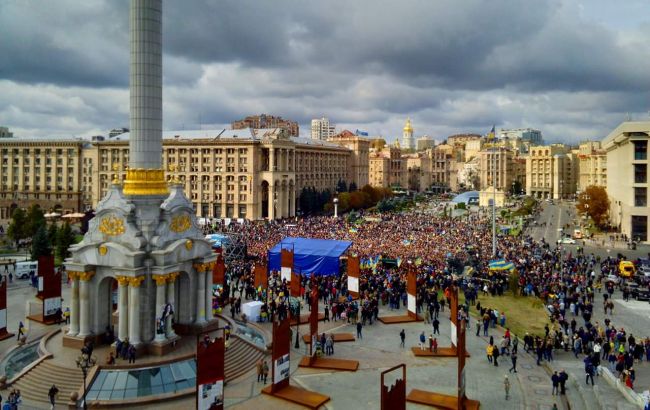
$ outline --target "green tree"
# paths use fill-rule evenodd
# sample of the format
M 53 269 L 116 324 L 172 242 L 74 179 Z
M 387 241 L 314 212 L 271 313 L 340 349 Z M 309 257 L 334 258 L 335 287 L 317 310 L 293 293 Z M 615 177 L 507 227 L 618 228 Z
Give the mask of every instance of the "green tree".
M 26 232 L 29 237 L 33 237 L 37 231 L 41 227 L 46 225 L 46 222 L 43 211 L 38 205 L 34 204 L 29 209 L 26 216 L 27 220 L 27 232 Z
M 12 214 L 11 221 L 8 228 L 7 233 L 10 238 L 18 244 L 19 241 L 28 237 L 26 228 L 27 222 L 26 214 L 24 210 L 20 208 L 16 208 Z
M 339 180 L 337 184 L 337 192 L 341 193 L 348 192 L 348 190 L 346 182 L 343 180 Z
M 41 225 L 36 232 L 32 238 L 31 259 L 36 261 L 41 256 L 46 256 L 51 255 L 51 246 L 48 240 L 47 233 L 44 225 Z
M 58 231 L 56 239 L 56 253 L 62 260 L 69 256 L 69 247 L 75 243 L 75 236 L 70 225 L 67 221 Z
M 348 188 L 349 193 L 350 192 L 354 192 L 358 190 L 358 188 L 355 182 L 351 182 Z
M 59 228 L 58 230 L 56 223 L 51 223 L 48 229 L 48 240 L 50 244 L 55 244 L 57 240 Z

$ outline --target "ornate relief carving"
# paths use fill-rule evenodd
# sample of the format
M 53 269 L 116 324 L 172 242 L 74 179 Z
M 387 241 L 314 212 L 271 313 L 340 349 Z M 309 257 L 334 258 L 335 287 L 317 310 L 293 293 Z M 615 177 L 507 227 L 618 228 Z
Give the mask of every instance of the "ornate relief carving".
M 108 251 L 108 248 L 104 245 L 100 245 L 98 248 L 98 253 L 102 256 L 106 255 Z
M 88 281 L 95 275 L 95 271 L 87 271 L 85 272 L 79 272 L 79 279 L 82 281 Z
M 181 233 L 187 231 L 191 226 L 191 217 L 187 214 L 175 215 L 177 216 L 172 217 L 170 225 L 170 230 L 176 233 Z
M 188 251 L 192 249 L 193 247 L 193 241 L 188 239 L 185 243 L 185 247 Z
M 99 231 L 106 235 L 113 236 L 117 236 L 121 235 L 125 232 L 124 221 L 122 218 L 117 217 L 113 215 L 107 215 L 101 219 L 99 226 Z
M 152 278 L 156 283 L 157 286 L 161 286 L 166 284 L 168 275 L 153 274 L 152 277 Z
M 124 286 L 128 285 L 129 279 L 129 277 L 127 276 L 116 276 L 116 281 L 117 279 L 118 283 L 120 286 Z
M 174 283 L 176 279 L 180 274 L 180 272 L 172 272 L 168 274 L 168 279 L 167 277 L 168 283 Z
M 129 286 L 134 287 L 139 287 L 144 280 L 145 278 L 145 276 L 138 276 L 134 277 L 130 277 L 128 278 L 129 282 Z

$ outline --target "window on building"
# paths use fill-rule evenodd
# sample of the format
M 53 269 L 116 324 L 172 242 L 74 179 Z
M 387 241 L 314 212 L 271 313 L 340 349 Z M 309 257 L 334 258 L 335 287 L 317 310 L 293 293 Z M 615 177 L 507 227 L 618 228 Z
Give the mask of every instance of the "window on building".
M 647 241 L 647 234 L 648 216 L 635 216 L 634 214 L 631 218 L 631 227 L 632 239 L 636 241 Z
M 637 160 L 647 160 L 647 141 L 633 141 L 634 147 L 634 159 Z
M 643 207 L 647 206 L 647 188 L 643 187 L 635 187 L 634 190 L 634 203 L 636 207 Z
M 646 183 L 647 181 L 647 165 L 645 164 L 634 164 L 634 171 L 635 183 Z
M 239 205 L 238 217 L 241 218 L 245 218 L 246 216 L 246 206 L 244 205 Z

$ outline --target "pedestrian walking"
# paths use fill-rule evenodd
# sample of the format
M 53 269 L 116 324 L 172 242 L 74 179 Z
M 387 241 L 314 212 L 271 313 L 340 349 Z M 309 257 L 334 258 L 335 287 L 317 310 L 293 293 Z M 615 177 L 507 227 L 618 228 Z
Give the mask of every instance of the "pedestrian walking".
M 493 346 L 493 358 L 494 366 L 497 367 L 498 367 L 498 360 L 499 352 L 499 348 L 495 346 Z
M 439 326 L 440 322 L 437 318 L 434 318 L 432 322 L 433 328 L 433 334 L 440 334 Z
M 426 337 L 424 331 L 420 333 L 419 340 L 419 346 L 421 350 L 425 350 Z
M 131 344 L 128 349 L 128 364 L 135 363 L 136 359 L 136 349 L 134 345 L 132 344 Z
M 362 323 L 358 321 L 356 325 L 357 334 L 357 338 L 362 339 Z
M 552 395 L 558 395 L 559 393 L 559 386 L 560 378 L 556 370 L 551 377 L 552 385 Z
M 560 385 L 560 393 L 563 395 L 567 394 L 566 393 L 566 383 L 568 379 L 568 374 L 564 371 L 566 370 L 562 369 L 559 374 L 560 380 L 559 379 Z
M 480 335 L 481 325 L 480 320 L 477 320 L 476 323 L 476 336 L 479 337 Z
M 262 359 L 261 358 L 257 361 L 256 365 L 257 377 L 257 382 L 263 381 L 263 365 L 264 363 Z
M 53 384 L 49 390 L 48 393 L 49 400 L 51 405 L 50 409 L 54 409 L 56 396 L 60 390 Z
M 505 395 L 505 400 L 508 400 L 509 398 L 510 383 L 509 379 L 507 375 L 504 376 L 504 382 L 503 380 Z
M 19 326 L 17 340 L 20 341 L 22 336 L 25 334 L 25 329 L 24 325 L 22 321 L 20 321 L 19 324 Z
M 264 384 L 266 384 L 269 370 L 269 367 L 266 361 L 266 359 L 263 363 L 263 380 Z
M 400 347 L 404 348 L 405 346 L 405 331 L 403 328 L 400 333 L 400 338 L 401 340 Z
M 517 373 L 516 365 L 517 363 L 517 354 L 514 350 L 510 355 L 512 366 L 509 370 L 509 372 L 515 371 L 513 372 L 516 373 Z

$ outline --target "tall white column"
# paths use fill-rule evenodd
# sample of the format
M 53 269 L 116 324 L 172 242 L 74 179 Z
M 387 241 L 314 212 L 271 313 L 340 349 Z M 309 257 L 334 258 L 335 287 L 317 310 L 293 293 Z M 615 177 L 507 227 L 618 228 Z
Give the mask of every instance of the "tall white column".
M 156 282 L 156 311 L 154 316 L 154 320 L 162 319 L 162 315 L 166 304 L 166 291 L 167 275 L 152 275 L 153 280 Z M 160 341 L 165 339 L 165 324 L 158 324 L 164 328 L 162 333 L 159 332 L 160 328 L 156 325 L 155 335 L 156 333 L 155 339 Z
M 211 262 L 213 263 L 208 264 L 208 269 L 205 274 L 205 309 L 206 313 L 205 316 L 207 321 L 211 321 L 213 319 L 212 300 L 212 295 L 213 279 L 212 268 L 215 262 Z
M 124 276 L 117 276 L 118 286 L 118 340 L 124 341 L 128 336 L 129 309 L 128 308 L 128 277 Z
M 136 345 L 141 343 L 140 336 L 140 286 L 145 277 L 143 276 L 129 278 L 129 320 L 128 324 L 129 332 L 129 343 Z
M 274 203 L 276 199 L 275 197 L 275 193 L 276 193 L 274 185 L 274 181 L 270 181 L 269 186 L 268 206 L 269 208 L 268 210 L 269 220 L 271 220 L 275 219 L 275 205 Z
M 84 337 L 91 334 L 90 325 L 90 297 L 89 293 L 90 289 L 90 281 L 94 274 L 93 270 L 88 272 L 82 272 L 80 276 L 79 305 L 80 303 L 79 314 L 79 330 L 78 337 Z
M 174 315 L 178 314 L 177 313 L 177 307 L 175 304 L 175 281 L 179 273 L 177 272 L 173 272 L 168 275 L 167 296 L 167 301 L 172 307 L 174 311 Z M 169 339 L 176 336 L 173 328 L 172 321 L 172 317 L 168 316 L 166 320 L 166 334 Z
M 205 307 L 205 264 L 195 264 L 194 266 L 197 272 L 196 279 L 196 292 L 195 296 L 196 300 L 196 311 L 195 324 L 201 324 L 205 323 L 206 310 Z
M 67 334 L 71 336 L 76 336 L 79 332 L 79 275 L 83 272 L 73 272 L 69 271 L 68 274 L 72 282 L 72 290 L 70 312 L 70 325 L 69 330 Z

